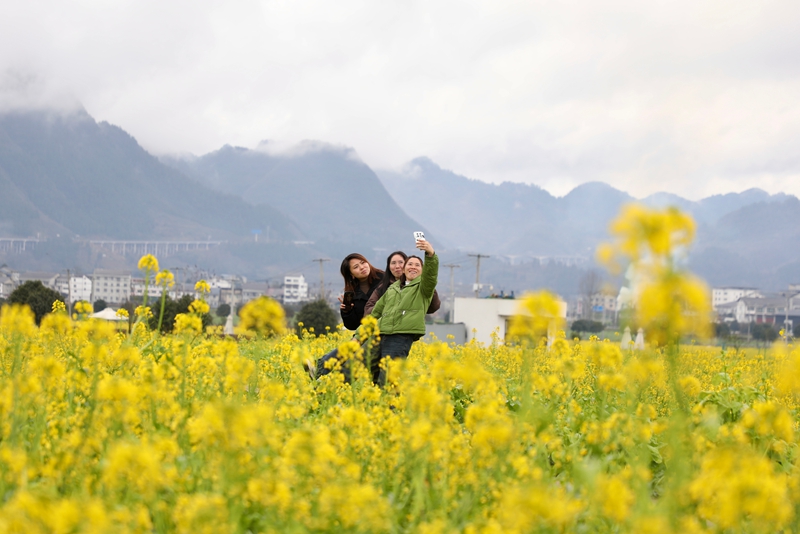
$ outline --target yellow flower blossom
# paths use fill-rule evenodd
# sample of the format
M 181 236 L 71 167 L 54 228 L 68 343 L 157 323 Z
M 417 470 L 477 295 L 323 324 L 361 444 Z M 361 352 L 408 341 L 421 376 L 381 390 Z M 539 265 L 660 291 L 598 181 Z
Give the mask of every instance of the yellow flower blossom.
M 211 290 L 210 286 L 207 281 L 203 280 L 199 280 L 195 285 L 195 292 L 200 293 L 198 294 L 204 295 L 209 294 Z
M 155 285 L 165 288 L 171 288 L 174 284 L 174 276 L 169 270 L 165 269 L 166 270 L 161 271 L 156 274 L 155 281 Z
M 202 331 L 202 319 L 196 315 L 188 314 L 177 314 L 175 317 L 175 321 L 174 330 L 176 334 L 188 333 L 194 335 L 200 334 Z
M 134 312 L 135 316 L 140 317 L 145 319 L 153 317 L 153 312 L 149 306 L 144 306 L 140 305 L 135 308 Z
M 561 306 L 556 296 L 548 292 L 543 292 L 527 294 L 522 298 L 518 314 L 513 317 L 509 330 L 509 336 L 521 338 L 538 338 L 549 334 L 553 335 L 562 328 L 563 319 L 561 313 Z
M 267 336 L 275 334 L 282 334 L 285 330 L 285 321 L 283 308 L 275 301 L 267 297 L 260 297 L 247 303 L 240 311 L 240 323 L 236 331 L 244 335 L 258 335 Z
M 74 312 L 80 315 L 87 315 L 93 313 L 93 307 L 89 302 L 81 300 L 75 303 L 73 307 Z
M 210 307 L 206 301 L 198 299 L 195 299 L 189 306 L 189 312 L 198 314 L 202 314 L 209 313 Z
M 154 273 L 159 271 L 159 265 L 157 260 L 154 256 L 150 254 L 146 254 L 139 259 L 138 265 L 138 269 L 148 272 Z

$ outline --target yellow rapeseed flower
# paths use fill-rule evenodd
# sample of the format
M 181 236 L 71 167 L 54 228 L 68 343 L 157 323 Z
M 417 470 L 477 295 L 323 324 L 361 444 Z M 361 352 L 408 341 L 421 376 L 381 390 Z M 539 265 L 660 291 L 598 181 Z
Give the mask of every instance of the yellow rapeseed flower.
M 169 270 L 165 269 L 166 270 L 161 271 L 156 275 L 155 280 L 156 285 L 166 288 L 172 287 L 174 284 L 174 276 Z
M 769 459 L 747 448 L 722 448 L 710 451 L 704 458 L 700 469 L 689 487 L 689 496 L 697 502 L 699 516 L 713 523 L 720 529 L 742 530 L 742 522 L 746 520 L 757 526 L 757 531 L 772 532 L 784 529 L 793 515 L 794 506 L 789 497 L 786 476 L 777 473 Z
M 175 317 L 174 330 L 176 334 L 187 333 L 195 335 L 202 333 L 202 319 L 196 315 L 190 314 L 177 314 Z
M 135 316 L 140 317 L 146 319 L 153 317 L 153 312 L 149 306 L 144 306 L 140 305 L 135 308 L 134 312 Z
M 26 337 L 32 337 L 36 331 L 35 317 L 31 309 L 28 305 L 20 304 L 4 304 L 0 310 L 0 331 L 12 334 L 20 334 Z
M 211 289 L 207 281 L 203 280 L 199 280 L 195 285 L 195 291 L 203 295 L 210 293 Z
M 74 312 L 80 315 L 87 315 L 93 313 L 93 308 L 91 304 L 86 301 L 82 300 L 75 303 L 73 307 Z
M 247 303 L 240 311 L 240 321 L 237 332 L 244 335 L 259 335 L 266 336 L 276 334 L 282 334 L 285 330 L 285 316 L 282 306 L 274 300 L 268 297 L 262 296 Z
M 158 261 L 154 256 L 150 254 L 146 254 L 139 259 L 138 265 L 138 269 L 148 272 L 154 273 L 159 271 L 159 266 Z
M 508 333 L 511 337 L 536 339 L 548 335 L 554 335 L 556 331 L 562 329 L 563 318 L 561 314 L 561 306 L 556 296 L 546 290 L 536 293 L 530 293 L 523 296 L 518 309 L 518 314 L 513 317 Z
M 210 307 L 206 301 L 199 299 L 195 299 L 189 306 L 189 312 L 199 314 L 204 314 L 210 312 Z

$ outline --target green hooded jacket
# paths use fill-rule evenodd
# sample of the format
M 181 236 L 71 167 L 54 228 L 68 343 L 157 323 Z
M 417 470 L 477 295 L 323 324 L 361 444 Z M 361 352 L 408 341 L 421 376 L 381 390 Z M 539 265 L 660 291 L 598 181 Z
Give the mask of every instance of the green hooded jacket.
M 438 256 L 434 253 L 431 257 L 425 256 L 423 267 L 421 275 L 409 282 L 402 289 L 400 280 L 392 284 L 378 301 L 370 315 L 378 319 L 378 324 L 381 335 L 402 334 L 417 334 L 422 335 L 426 334 L 425 315 L 431 302 L 438 278 L 438 269 L 439 263 Z

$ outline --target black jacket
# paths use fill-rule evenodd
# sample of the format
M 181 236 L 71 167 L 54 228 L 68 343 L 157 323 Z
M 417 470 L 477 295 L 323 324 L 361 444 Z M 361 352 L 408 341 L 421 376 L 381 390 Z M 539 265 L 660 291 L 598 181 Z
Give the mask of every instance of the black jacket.
M 360 326 L 361 321 L 365 314 L 364 309 L 366 304 L 373 292 L 380 283 L 380 278 L 372 283 L 367 293 L 364 293 L 358 285 L 355 289 L 354 294 L 353 305 L 349 311 L 340 308 L 341 317 L 345 328 L 351 330 L 355 330 Z

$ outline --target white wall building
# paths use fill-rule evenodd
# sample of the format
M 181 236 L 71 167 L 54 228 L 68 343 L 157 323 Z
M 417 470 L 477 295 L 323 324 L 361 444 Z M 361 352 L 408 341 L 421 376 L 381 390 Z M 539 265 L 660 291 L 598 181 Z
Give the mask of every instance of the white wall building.
M 293 304 L 308 301 L 308 286 L 303 275 L 302 274 L 298 276 L 284 276 L 283 301 L 286 304 Z
M 92 280 L 87 276 L 83 275 L 81 276 L 72 276 L 69 282 L 69 297 L 72 303 L 79 301 L 79 300 L 90 301 L 92 293 Z
M 485 344 L 490 344 L 492 340 L 492 333 L 497 331 L 500 340 L 505 340 L 511 318 L 520 313 L 526 314 L 521 309 L 521 301 L 512 299 L 494 299 L 456 298 L 454 304 L 453 323 L 463 323 L 466 329 L 467 340 L 474 339 Z M 559 300 L 560 308 L 559 317 L 566 319 L 567 303 Z
M 100 269 L 96 269 L 93 274 L 92 279 L 92 292 L 91 303 L 102 300 L 109 304 L 121 304 L 130 299 L 131 291 L 131 284 L 132 278 L 130 273 L 119 271 Z
M 78 276 L 69 276 L 62 274 L 56 278 L 55 282 L 54 289 L 63 295 L 71 304 L 81 300 L 89 301 L 91 298 L 91 293 L 92 279 L 84 275 Z
M 712 288 L 712 307 L 716 310 L 719 305 L 733 303 L 744 297 L 760 297 L 762 296 L 759 290 L 754 288 L 732 287 L 724 287 L 720 288 Z

